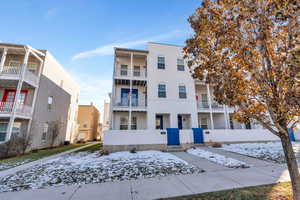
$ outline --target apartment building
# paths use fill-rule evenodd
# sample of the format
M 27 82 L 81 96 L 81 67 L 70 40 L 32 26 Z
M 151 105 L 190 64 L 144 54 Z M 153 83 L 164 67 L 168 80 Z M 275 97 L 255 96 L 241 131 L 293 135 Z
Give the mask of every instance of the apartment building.
M 164 145 L 168 143 L 169 134 L 167 130 L 178 129 L 180 133 L 178 137 L 182 141 L 186 138 L 186 143 L 192 142 L 192 133 L 197 128 L 205 131 L 207 140 L 212 141 L 217 139 L 209 139 L 208 135 L 212 136 L 212 133 L 233 132 L 238 133 L 247 132 L 247 136 L 251 139 L 252 136 L 248 134 L 253 133 L 252 129 L 266 131 L 255 123 L 243 124 L 239 123 L 232 118 L 234 109 L 227 106 L 218 104 L 214 99 L 213 94 L 213 87 L 202 82 L 192 78 L 183 56 L 182 46 L 156 43 L 148 43 L 147 50 L 126 49 L 122 48 L 115 48 L 113 82 L 110 110 L 110 130 L 105 132 L 104 137 L 104 145 L 108 147 L 113 146 L 119 146 L 154 144 Z M 221 135 L 220 140 L 225 135 Z
M 77 131 L 77 114 L 78 104 L 79 86 L 47 50 L 37 50 L 27 45 L 0 43 L 0 137 L 0 143 L 9 142 L 14 134 L 18 135 L 21 133 L 25 136 L 31 138 L 31 149 L 45 148 L 54 145 L 58 145 L 67 140 L 71 141 Z M 57 127 L 59 133 L 53 142 L 53 126 Z
M 102 130 L 102 132 L 109 129 L 110 113 L 110 102 L 108 102 L 104 101 L 103 116 Z
M 100 113 L 96 107 L 91 103 L 91 105 L 79 105 L 78 116 L 78 121 L 79 127 L 77 140 L 82 141 L 92 141 L 99 138 L 100 134 L 99 121 L 100 117 Z

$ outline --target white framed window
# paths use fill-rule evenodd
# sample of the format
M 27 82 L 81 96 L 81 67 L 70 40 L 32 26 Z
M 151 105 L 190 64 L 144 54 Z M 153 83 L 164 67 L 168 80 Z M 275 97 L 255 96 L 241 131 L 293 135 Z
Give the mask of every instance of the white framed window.
M 165 57 L 161 56 L 158 56 L 157 61 L 157 68 L 160 69 L 165 69 Z
M 206 117 L 202 117 L 200 120 L 200 127 L 203 129 L 208 129 L 208 119 Z
M 48 110 L 50 111 L 52 108 L 53 101 L 53 97 L 51 96 L 49 96 L 48 99 Z
M 83 124 L 83 128 L 88 128 L 88 121 L 84 121 Z
M 43 125 L 42 132 L 42 139 L 41 137 L 42 141 L 45 141 L 46 140 L 49 127 L 48 123 L 44 123 Z
M 140 66 L 134 66 L 134 68 L 133 75 L 139 77 L 141 72 L 140 71 Z
M 180 71 L 185 71 L 184 60 L 182 59 L 177 59 L 177 70 Z
M 166 85 L 164 84 L 159 84 L 158 87 L 158 97 L 161 98 L 166 98 Z
M 0 139 L 1 143 L 3 141 L 5 141 L 7 132 L 8 123 L 4 122 L 6 123 L 2 123 L 1 121 L 0 126 Z
M 126 65 L 121 65 L 121 72 L 120 70 L 121 76 L 127 76 L 128 74 L 128 66 Z
M 37 70 L 38 66 L 38 64 L 34 62 L 29 62 L 27 66 L 28 70 L 33 73 L 35 74 Z
M 132 130 L 136 130 L 137 128 L 137 118 L 134 116 L 133 115 L 131 122 L 131 128 Z
M 128 121 L 127 117 L 121 117 L 120 120 L 120 130 L 127 130 L 128 128 Z
M 179 98 L 184 99 L 186 99 L 187 98 L 186 87 L 185 85 L 179 85 Z

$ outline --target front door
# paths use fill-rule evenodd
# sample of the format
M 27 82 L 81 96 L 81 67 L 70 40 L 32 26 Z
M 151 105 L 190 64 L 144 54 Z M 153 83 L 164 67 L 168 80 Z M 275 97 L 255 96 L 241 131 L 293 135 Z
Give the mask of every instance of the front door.
M 13 103 L 15 99 L 16 94 L 16 90 L 5 90 L 2 100 L 2 102 L 9 103 Z M 19 99 L 18 98 L 17 103 L 21 104 L 25 104 L 25 103 L 27 96 L 28 90 L 22 90 L 20 94 Z
M 183 124 L 182 119 L 182 115 L 178 115 L 178 128 L 181 129 L 182 129 L 183 126 L 182 122 Z
M 162 130 L 163 128 L 163 115 L 156 115 L 156 129 L 158 129 Z

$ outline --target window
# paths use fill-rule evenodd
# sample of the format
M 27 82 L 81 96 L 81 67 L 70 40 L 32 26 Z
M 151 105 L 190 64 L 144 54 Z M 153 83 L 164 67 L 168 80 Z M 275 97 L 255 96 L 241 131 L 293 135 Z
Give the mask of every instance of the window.
M 21 130 L 21 127 L 22 123 L 20 122 L 14 122 L 13 128 L 12 131 L 14 134 L 20 134 Z
M 209 108 L 208 101 L 208 95 L 204 93 L 202 94 L 201 95 L 201 103 L 203 108 Z
M 166 98 L 166 85 L 164 84 L 159 84 L 158 87 L 158 97 L 161 98 Z
M 179 98 L 183 99 L 187 98 L 186 89 L 187 88 L 183 85 L 179 86 Z
M 37 70 L 38 64 L 33 62 L 29 62 L 27 67 L 29 71 L 35 74 Z
M 84 121 L 83 124 L 83 128 L 87 128 L 88 126 L 88 121 Z
M 20 67 L 21 66 L 21 62 L 20 61 L 12 60 L 9 62 L 9 66 L 12 67 Z
M 137 128 L 137 118 L 136 117 L 132 117 L 131 125 L 131 129 L 134 130 L 138 129 Z
M 6 137 L 7 130 L 8 124 L 9 123 L 0 123 L 0 141 L 5 141 Z
M 177 59 L 177 70 L 180 71 L 184 71 L 185 69 L 184 64 L 184 60 L 182 59 Z
M 128 71 L 126 70 L 128 70 L 128 66 L 126 65 L 121 65 L 121 76 L 127 76 L 128 75 Z
M 44 123 L 42 133 L 42 139 L 41 137 L 42 141 L 45 141 L 46 140 L 49 127 L 48 123 Z
M 51 96 L 49 96 L 48 99 L 48 110 L 50 111 L 52 108 L 53 101 L 53 97 Z
M 158 66 L 157 64 L 158 69 L 165 69 L 165 57 L 163 57 L 159 56 L 158 59 Z
M 125 117 L 121 117 L 120 122 L 120 130 L 127 130 L 128 128 L 128 119 Z
M 200 120 L 200 124 L 202 125 L 200 125 L 202 129 L 208 129 L 208 122 L 207 118 L 201 118 Z
M 136 76 L 140 76 L 140 66 L 134 66 L 134 73 L 133 71 L 134 74 L 132 75 Z

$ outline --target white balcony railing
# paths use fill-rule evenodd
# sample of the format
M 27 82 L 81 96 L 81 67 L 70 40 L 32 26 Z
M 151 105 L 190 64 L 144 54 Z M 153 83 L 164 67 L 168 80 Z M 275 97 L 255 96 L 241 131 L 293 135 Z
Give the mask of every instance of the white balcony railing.
M 2 70 L 0 72 L 0 76 L 3 76 L 16 78 L 20 78 L 21 72 L 22 72 L 22 68 L 21 66 L 19 67 L 4 66 Z M 26 68 L 25 70 L 24 79 L 26 81 L 32 84 L 36 85 L 38 82 L 38 75 L 35 74 L 31 72 Z
M 127 77 L 140 78 L 146 78 L 147 76 L 147 72 L 144 70 L 135 70 L 132 72 L 133 74 L 131 75 L 131 70 L 119 70 L 118 68 L 118 70 L 114 72 L 114 76 L 117 77 L 125 77 L 129 78 Z
M 224 107 L 225 106 L 216 102 L 212 102 L 212 109 L 222 110 Z
M 129 107 L 130 103 L 129 98 L 121 98 L 123 99 L 116 100 L 114 104 L 114 106 L 123 107 Z M 131 102 L 131 106 L 134 107 L 146 107 L 146 105 L 143 101 L 142 103 L 138 98 L 132 98 Z
M 203 109 L 209 109 L 209 105 L 208 101 L 198 101 L 197 104 L 198 108 Z
M 16 114 L 26 116 L 28 117 L 31 116 L 32 112 L 32 108 L 31 106 L 19 103 L 17 103 L 16 106 Z M 13 109 L 13 102 L 0 102 L 0 114 L 8 114 L 12 113 Z
M 8 66 L 4 66 L 2 70 L 0 71 L 0 75 L 13 76 L 17 76 L 21 74 L 21 69 L 23 68 L 19 67 L 14 67 Z

